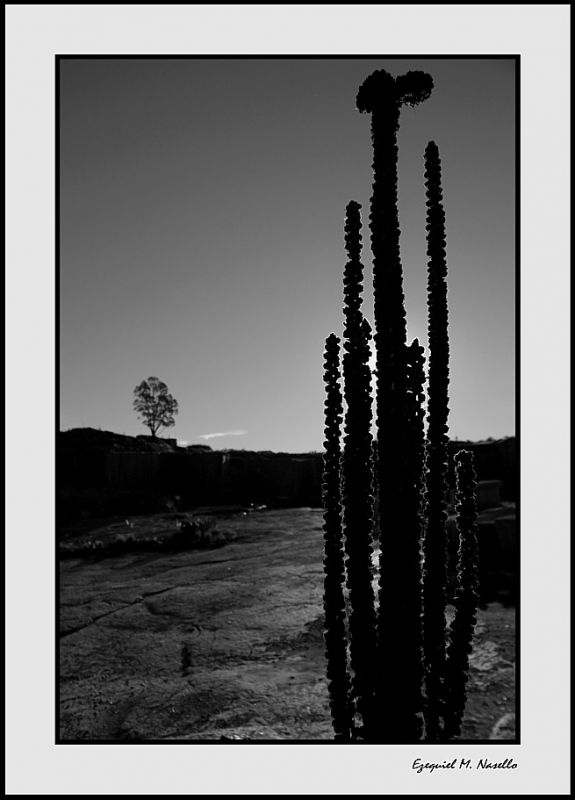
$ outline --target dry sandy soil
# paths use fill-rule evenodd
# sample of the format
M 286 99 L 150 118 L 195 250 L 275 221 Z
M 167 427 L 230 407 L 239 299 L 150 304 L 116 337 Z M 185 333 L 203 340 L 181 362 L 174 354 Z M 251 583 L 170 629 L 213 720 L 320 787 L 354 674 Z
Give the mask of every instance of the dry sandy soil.
M 219 517 L 217 527 L 225 546 L 171 553 L 142 551 L 104 558 L 62 560 L 60 569 L 60 741 L 261 741 L 270 740 L 325 741 L 333 739 L 326 684 L 322 612 L 323 576 L 322 515 L 318 509 L 289 509 Z M 471 660 L 469 695 L 461 740 L 515 739 L 515 609 L 492 604 L 480 611 Z M 132 518 L 130 532 L 137 537 L 174 529 L 174 517 Z M 101 539 L 117 535 L 123 522 L 89 533 Z

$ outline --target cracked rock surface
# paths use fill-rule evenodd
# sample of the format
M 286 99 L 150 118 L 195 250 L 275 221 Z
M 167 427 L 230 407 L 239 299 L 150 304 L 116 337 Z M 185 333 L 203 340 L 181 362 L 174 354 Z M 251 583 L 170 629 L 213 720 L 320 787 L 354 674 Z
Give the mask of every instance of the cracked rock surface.
M 111 741 L 140 741 L 329 740 L 333 738 L 326 685 L 323 634 L 323 549 L 322 514 L 320 509 L 293 509 L 226 516 L 217 525 L 231 542 L 217 549 L 166 553 L 135 552 L 97 560 L 65 559 L 60 564 L 60 740 Z M 464 739 L 488 739 L 498 720 L 507 715 L 507 726 L 498 728 L 498 738 L 514 738 L 514 729 L 509 720 L 514 711 L 514 611 L 495 604 L 480 612 L 471 664 L 470 694 L 463 732 Z

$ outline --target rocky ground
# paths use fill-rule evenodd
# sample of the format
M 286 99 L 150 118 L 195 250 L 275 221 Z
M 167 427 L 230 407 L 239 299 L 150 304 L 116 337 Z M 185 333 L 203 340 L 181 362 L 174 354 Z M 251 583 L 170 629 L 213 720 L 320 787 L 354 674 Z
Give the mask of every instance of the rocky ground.
M 327 741 L 333 738 L 326 686 L 323 635 L 323 547 L 321 511 L 315 508 L 219 515 L 212 546 L 176 552 L 145 550 L 75 559 L 70 551 L 60 565 L 60 736 L 62 741 L 221 741 L 266 740 Z M 515 738 L 515 639 L 514 610 L 494 602 L 480 611 L 471 660 L 470 688 L 461 741 Z M 165 515 L 116 522 L 84 535 L 84 542 L 129 536 L 144 538 L 174 530 L 179 520 Z

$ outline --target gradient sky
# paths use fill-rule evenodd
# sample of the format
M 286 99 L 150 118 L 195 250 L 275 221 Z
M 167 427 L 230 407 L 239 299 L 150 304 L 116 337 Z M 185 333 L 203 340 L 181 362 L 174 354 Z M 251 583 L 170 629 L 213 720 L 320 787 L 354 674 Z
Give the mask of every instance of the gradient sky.
M 133 388 L 151 374 L 165 381 L 181 407 L 175 426 L 160 433 L 190 443 L 208 443 L 213 447 L 300 452 L 323 449 L 323 352 L 326 335 L 342 330 L 343 219 L 348 200 L 360 201 L 366 221 L 371 190 L 370 116 L 355 111 L 356 89 L 373 69 L 387 68 L 394 76 L 413 68 L 429 71 L 436 85 L 430 99 L 415 109 L 403 108 L 399 136 L 400 226 L 409 337 L 426 342 L 426 262 L 423 151 L 429 139 L 437 142 L 442 159 L 447 238 L 451 358 L 450 435 L 464 440 L 513 435 L 515 423 L 515 65 L 507 59 L 220 59 L 63 59 L 60 63 L 61 200 L 60 263 L 61 291 L 61 429 L 89 426 L 131 435 L 148 432 L 132 410 Z M 206 434 L 235 432 L 205 440 Z M 369 247 L 363 261 L 370 267 Z

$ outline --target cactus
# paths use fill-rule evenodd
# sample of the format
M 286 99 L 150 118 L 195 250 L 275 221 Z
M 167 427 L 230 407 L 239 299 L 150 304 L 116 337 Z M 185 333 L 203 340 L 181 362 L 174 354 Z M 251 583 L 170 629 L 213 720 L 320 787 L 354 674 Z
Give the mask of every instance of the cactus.
M 344 274 L 344 353 L 340 369 L 338 339 L 333 333 L 326 343 L 326 451 L 324 459 L 325 609 L 328 680 L 334 728 L 338 740 L 395 743 L 446 741 L 460 734 L 469 652 L 476 606 L 474 473 L 471 454 L 460 454 L 457 461 L 460 544 L 455 620 L 448 632 L 445 620 L 448 396 L 447 271 L 439 153 L 432 141 L 425 150 L 425 172 L 427 201 L 429 342 L 427 436 L 424 431 L 425 379 L 423 349 L 417 340 L 408 345 L 400 250 L 397 199 L 397 136 L 401 104 L 415 105 L 428 97 L 434 83 L 429 75 L 412 71 L 395 79 L 382 69 L 367 77 L 357 93 L 357 109 L 372 114 L 373 184 L 369 221 L 373 266 L 374 320 L 373 338 L 376 354 L 375 438 L 371 438 L 371 384 L 368 364 L 371 329 L 361 310 L 362 281 L 360 205 L 352 200 L 346 208 L 345 242 L 348 258 Z M 378 592 L 373 593 L 372 542 L 380 546 Z M 348 590 L 348 619 L 346 625 L 344 587 Z M 343 398 L 346 404 L 344 437 L 339 433 L 343 425 Z
M 426 727 L 429 741 L 435 741 L 439 738 L 444 688 L 446 622 L 445 617 L 446 599 L 445 586 L 446 582 L 447 538 L 446 530 L 448 489 L 447 477 L 449 353 L 448 332 L 446 243 L 445 236 L 445 216 L 442 203 L 441 172 L 438 149 L 434 142 L 429 142 L 425 152 L 425 169 L 427 205 L 428 302 L 429 392 L 427 440 L 426 489 L 427 514 L 424 549 L 426 558 L 423 577 L 424 609 L 424 655 L 427 698 Z
M 327 666 L 327 676 L 333 725 L 336 740 L 349 741 L 351 736 L 352 720 L 350 681 L 348 674 L 345 611 L 345 602 L 343 590 L 344 574 L 344 560 L 342 539 L 340 478 L 339 474 L 341 453 L 340 434 L 339 430 L 343 412 L 341 391 L 339 383 L 339 339 L 333 334 L 326 339 L 324 379 L 326 386 L 325 417 L 326 421 L 323 466 L 324 539 L 325 547 L 324 570 L 325 574 L 324 583 L 325 635 Z
M 473 460 L 473 455 L 470 451 L 462 450 L 455 455 L 456 482 L 457 524 L 459 536 L 458 561 L 457 567 L 458 577 L 458 586 L 455 597 L 455 614 L 450 627 L 445 674 L 446 692 L 444 714 L 445 721 L 443 737 L 446 741 L 460 734 L 466 695 L 465 691 L 473 631 L 475 626 L 478 597 L 478 573 L 477 566 L 478 558 L 475 491 L 476 479 Z
M 370 355 L 369 341 L 371 337 L 370 327 L 361 312 L 362 277 L 360 205 L 352 201 L 348 205 L 346 211 L 345 240 L 348 257 L 344 275 L 345 316 L 343 369 L 344 395 L 346 405 L 344 445 L 341 460 L 343 523 L 346 530 L 354 533 L 345 538 L 347 584 L 349 597 L 350 658 L 353 675 L 353 700 L 360 727 L 368 735 L 374 710 L 375 658 L 375 609 L 372 582 L 372 564 L 373 498 L 371 492 L 371 451 L 372 447 L 371 426 L 371 375 L 368 363 Z

